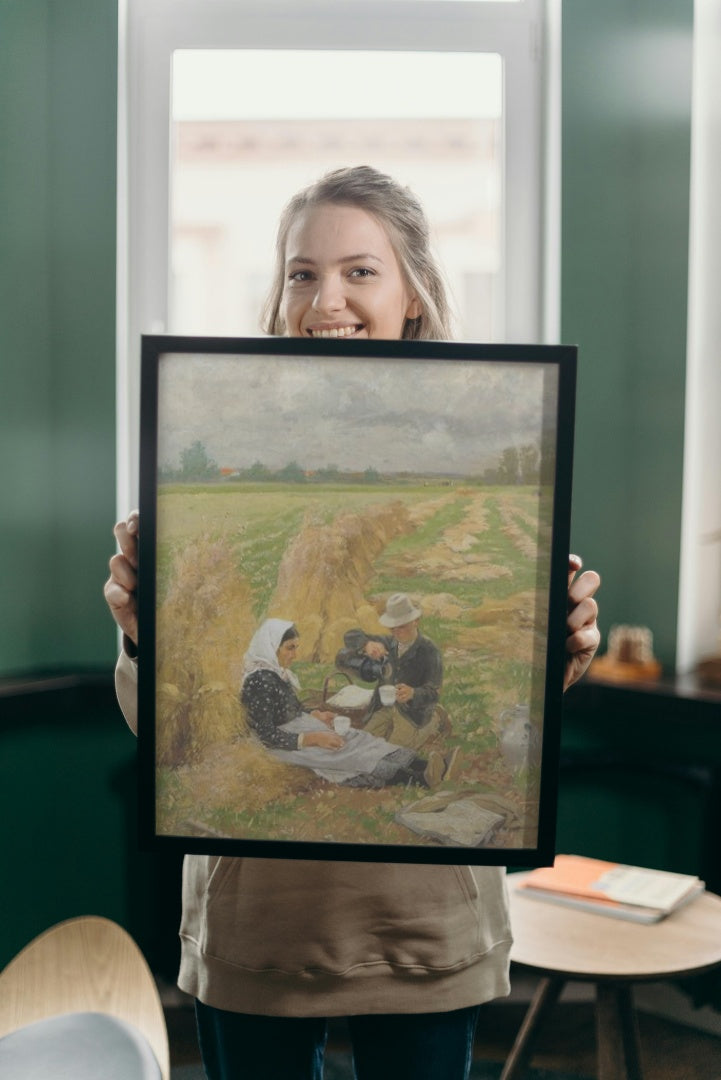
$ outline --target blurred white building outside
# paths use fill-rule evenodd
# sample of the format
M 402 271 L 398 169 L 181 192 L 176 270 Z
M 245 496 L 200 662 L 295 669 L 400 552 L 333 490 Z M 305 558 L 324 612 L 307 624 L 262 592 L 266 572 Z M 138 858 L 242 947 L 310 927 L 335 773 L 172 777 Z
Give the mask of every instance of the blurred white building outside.
M 194 51 L 176 53 L 173 68 L 173 125 L 171 138 L 169 332 L 217 335 L 257 335 L 260 315 L 271 278 L 276 226 L 283 206 L 295 192 L 329 170 L 348 165 L 371 164 L 411 187 L 424 204 L 431 223 L 435 251 L 443 267 L 457 318 L 456 337 L 467 340 L 490 341 L 502 339 L 503 221 L 503 175 L 502 62 L 493 54 L 454 54 L 447 54 L 285 53 Z M 262 66 L 263 102 L 253 92 L 253 64 Z

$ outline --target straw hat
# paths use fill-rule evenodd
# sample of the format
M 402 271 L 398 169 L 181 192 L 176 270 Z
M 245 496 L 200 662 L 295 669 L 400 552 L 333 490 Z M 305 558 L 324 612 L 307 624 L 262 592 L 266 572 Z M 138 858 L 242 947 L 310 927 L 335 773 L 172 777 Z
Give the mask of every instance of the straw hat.
M 386 627 L 391 628 L 402 626 L 413 621 L 421 616 L 421 610 L 415 606 L 408 595 L 404 593 L 396 593 L 387 598 L 385 611 L 379 618 L 380 623 Z

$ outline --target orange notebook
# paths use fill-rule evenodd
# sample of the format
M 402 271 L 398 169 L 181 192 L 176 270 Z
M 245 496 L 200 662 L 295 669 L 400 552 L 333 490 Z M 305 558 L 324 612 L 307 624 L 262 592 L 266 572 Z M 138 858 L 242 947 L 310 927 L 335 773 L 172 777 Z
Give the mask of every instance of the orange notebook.
M 527 896 L 586 910 L 644 922 L 655 922 L 704 891 L 704 883 L 695 876 L 656 870 L 573 855 L 557 855 L 553 867 L 541 867 L 530 872 L 519 886 Z

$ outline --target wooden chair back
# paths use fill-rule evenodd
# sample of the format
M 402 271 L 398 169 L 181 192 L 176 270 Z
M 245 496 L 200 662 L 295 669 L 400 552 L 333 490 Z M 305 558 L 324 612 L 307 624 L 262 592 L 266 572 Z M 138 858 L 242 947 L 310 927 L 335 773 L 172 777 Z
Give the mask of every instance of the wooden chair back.
M 0 973 L 0 1037 L 36 1021 L 75 1012 L 96 1012 L 115 1017 L 132 1025 L 144 1035 L 154 1052 L 164 1080 L 169 1080 L 170 1071 L 167 1029 L 162 1006 L 154 979 L 141 951 L 127 932 L 111 920 L 95 916 L 82 916 L 55 925 L 30 942 Z

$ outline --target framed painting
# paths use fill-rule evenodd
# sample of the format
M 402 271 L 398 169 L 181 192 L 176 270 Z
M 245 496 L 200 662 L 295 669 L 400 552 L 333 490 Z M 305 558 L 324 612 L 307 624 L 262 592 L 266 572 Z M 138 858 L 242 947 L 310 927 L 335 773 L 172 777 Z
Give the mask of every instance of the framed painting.
M 141 839 L 144 845 L 204 853 L 373 861 L 540 865 L 553 859 L 564 657 L 576 355 L 573 347 L 283 338 L 232 339 L 148 336 L 142 346 L 139 602 L 139 748 L 141 772 Z

